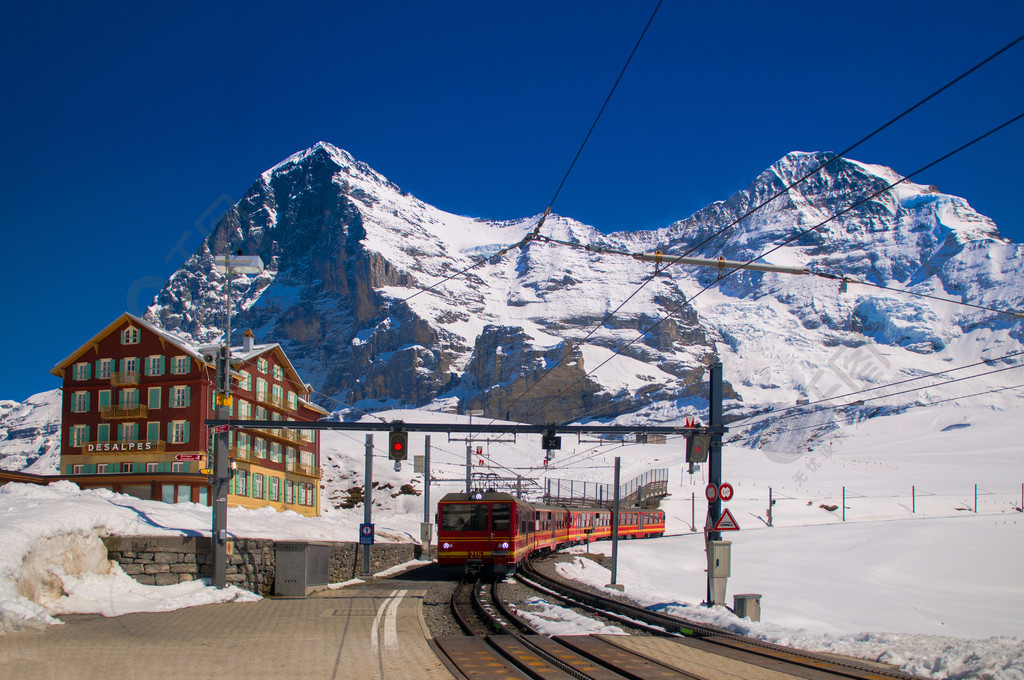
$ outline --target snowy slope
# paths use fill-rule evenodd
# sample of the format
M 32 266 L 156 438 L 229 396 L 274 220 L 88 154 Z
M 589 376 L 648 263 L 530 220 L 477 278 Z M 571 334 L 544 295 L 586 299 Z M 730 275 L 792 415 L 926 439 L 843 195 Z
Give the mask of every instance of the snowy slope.
M 503 443 L 477 441 L 483 448 L 483 467 L 474 455 L 474 472 L 609 482 L 615 456 L 622 460 L 624 481 L 654 468 L 668 467 L 670 495 L 662 504 L 667 516 L 666 538 L 622 543 L 618 579 L 636 599 L 772 640 L 883 660 L 931 677 L 1016 679 L 1024 670 L 1024 630 L 1016 608 L 1024 593 L 1021 497 L 1024 470 L 1018 450 L 1024 431 L 1016 415 L 987 408 L 918 408 L 891 417 L 844 425 L 832 444 L 784 461 L 747 447 L 726 446 L 723 475 L 738 491 L 728 506 L 743 530 L 728 536 L 734 543 L 729 593 L 762 593 L 762 623 L 743 622 L 724 610 L 699 609 L 705 590 L 702 534 L 689 531 L 692 516 L 699 528 L 707 505 L 701 500 L 706 470 L 686 475 L 680 440 L 660 445 L 602 445 L 563 437 L 563 449 L 545 471 L 538 437 Z M 0 564 L 0 613 L 9 626 L 47 621 L 64 606 L 58 598 L 37 606 L 12 594 L 24 556 L 39 541 L 61 536 L 87 556 L 90 535 L 209 531 L 209 509 L 190 504 L 167 505 L 59 483 L 46 488 L 11 484 L 0 490 L 0 543 L 8 547 Z M 379 540 L 408 540 L 419 535 L 424 496 L 399 492 L 402 484 L 422 493 L 422 481 L 408 463 L 397 473 L 387 459 L 382 435 L 374 434 L 374 518 Z M 355 540 L 364 508 L 332 507 L 318 520 L 293 514 L 231 509 L 228 524 L 233 535 Z M 363 483 L 365 433 L 333 433 L 324 437 L 326 500 Z M 465 444 L 436 434 L 431 437 L 432 473 L 438 479 L 458 480 L 464 476 Z M 410 422 L 447 422 L 454 416 L 420 411 L 394 411 L 380 416 Z M 434 482 L 426 515 L 432 519 L 443 493 L 461 488 L 461 481 Z M 610 575 L 586 561 L 570 575 L 604 585 Z M 541 605 L 542 617 L 570 626 L 558 609 Z M 770 487 L 776 501 L 773 528 L 764 523 Z M 113 575 L 105 577 L 125 599 L 137 597 Z M 413 432 L 409 443 L 413 455 L 424 451 L 424 436 Z M 76 586 L 85 576 L 69 567 L 60 578 Z M 838 509 L 846 486 L 846 522 Z M 590 551 L 608 553 L 610 546 L 598 543 Z M 976 514 L 973 492 L 980 487 Z M 109 595 L 104 606 L 121 601 Z M 573 621 L 576 631 L 590 624 Z
M 0 469 L 41 474 L 56 473 L 60 454 L 61 389 L 35 394 L 24 402 L 0 401 Z

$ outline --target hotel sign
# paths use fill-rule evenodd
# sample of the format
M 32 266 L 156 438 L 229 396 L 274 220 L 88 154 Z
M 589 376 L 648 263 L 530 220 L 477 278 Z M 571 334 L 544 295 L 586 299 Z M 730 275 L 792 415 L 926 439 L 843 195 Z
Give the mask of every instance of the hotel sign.
M 161 450 L 158 442 L 150 440 L 146 441 L 124 442 L 90 442 L 86 444 L 84 448 L 86 453 L 108 453 L 139 452 Z

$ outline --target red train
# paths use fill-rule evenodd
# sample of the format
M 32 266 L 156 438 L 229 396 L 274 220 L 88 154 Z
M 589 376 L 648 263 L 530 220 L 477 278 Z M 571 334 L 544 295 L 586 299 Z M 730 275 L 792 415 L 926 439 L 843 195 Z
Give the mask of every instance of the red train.
M 438 506 L 438 561 L 440 565 L 464 566 L 467 574 L 487 568 L 499 574 L 511 572 L 530 555 L 611 538 L 612 510 L 605 508 L 580 508 L 529 504 L 508 493 L 471 493 L 451 493 L 443 497 Z M 663 535 L 665 528 L 665 511 L 632 507 L 619 509 L 619 538 L 649 538 Z

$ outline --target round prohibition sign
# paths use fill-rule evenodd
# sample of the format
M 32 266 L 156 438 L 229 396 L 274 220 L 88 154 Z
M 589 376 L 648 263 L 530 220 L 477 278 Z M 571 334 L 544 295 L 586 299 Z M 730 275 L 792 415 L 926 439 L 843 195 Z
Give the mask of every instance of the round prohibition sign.
M 719 490 L 717 486 L 713 483 L 709 483 L 705 489 L 705 495 L 708 502 L 715 502 L 718 498 L 719 494 Z
M 373 525 L 363 525 L 360 529 L 363 536 L 369 536 L 373 535 Z
M 723 502 L 731 500 L 734 494 L 734 490 L 731 484 L 727 483 L 723 483 L 719 488 L 719 497 Z

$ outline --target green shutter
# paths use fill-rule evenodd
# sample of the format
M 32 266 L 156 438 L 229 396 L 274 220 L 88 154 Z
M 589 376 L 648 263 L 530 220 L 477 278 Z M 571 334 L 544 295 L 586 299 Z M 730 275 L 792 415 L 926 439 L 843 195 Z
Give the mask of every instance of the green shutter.
M 185 405 L 186 407 L 190 406 L 190 402 L 191 388 L 190 386 L 185 386 Z
M 148 422 L 147 425 L 147 440 L 159 440 L 159 422 Z
M 91 367 L 92 369 L 91 363 L 85 363 L 84 370 L 84 379 L 88 381 L 91 377 Z
M 167 433 L 166 440 L 169 445 L 173 440 L 173 423 L 168 421 L 167 426 Z
M 98 427 L 97 441 L 105 442 L 109 441 L 109 424 L 99 424 Z
M 86 392 L 85 401 L 85 407 L 84 412 L 89 412 L 90 408 L 91 398 L 91 394 L 90 392 Z
M 186 421 L 184 424 L 184 440 L 186 443 L 190 441 L 190 422 Z
M 84 441 L 89 442 L 87 441 L 91 441 L 90 436 L 90 427 L 92 426 L 87 425 L 85 426 L 84 427 Z
M 159 372 L 158 375 L 162 375 L 166 372 L 165 365 L 165 356 L 160 356 L 158 362 L 158 368 Z
M 94 464 L 87 464 L 84 469 L 86 474 L 95 474 L 96 472 L 96 465 Z
M 100 409 L 106 408 L 110 406 L 110 390 L 101 390 L 98 395 L 98 405 Z

